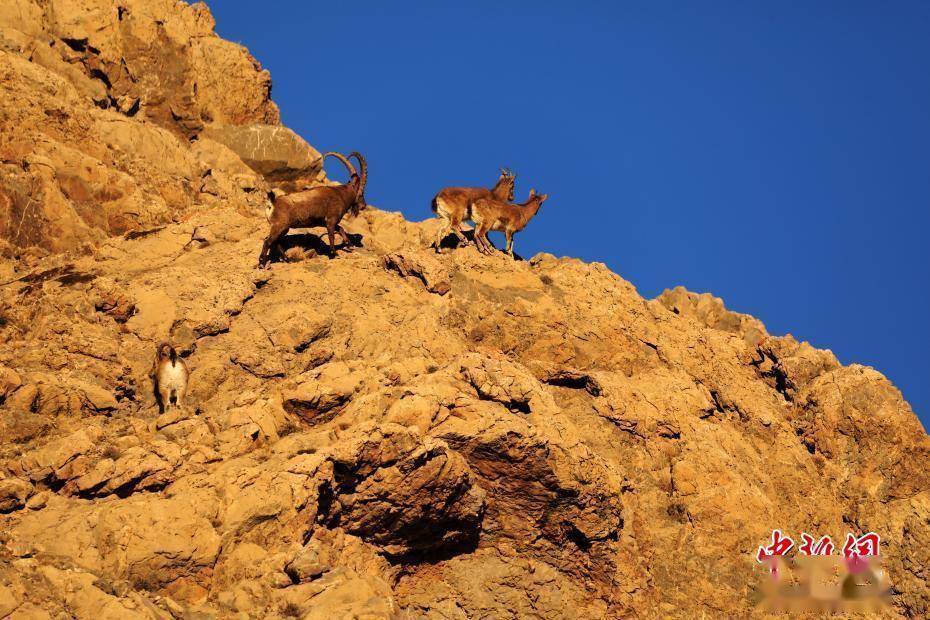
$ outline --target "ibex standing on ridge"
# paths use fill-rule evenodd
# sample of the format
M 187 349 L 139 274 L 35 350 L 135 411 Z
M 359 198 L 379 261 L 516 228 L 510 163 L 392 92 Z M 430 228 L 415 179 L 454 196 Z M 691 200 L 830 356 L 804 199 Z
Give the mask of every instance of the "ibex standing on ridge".
M 502 201 L 512 201 L 514 196 L 514 187 L 516 175 L 512 171 L 502 168 L 499 179 L 492 189 L 473 187 L 449 187 L 440 191 L 432 200 L 432 211 L 445 221 L 440 227 L 435 244 L 436 251 L 439 252 L 442 239 L 451 232 L 455 233 L 461 243 L 468 243 L 460 228 L 463 221 L 470 219 L 469 208 L 470 203 L 480 198 L 492 198 Z
M 290 228 L 325 226 L 327 230 L 331 258 L 335 256 L 335 232 L 339 233 L 348 249 L 351 242 L 350 238 L 340 223 L 346 213 L 350 212 L 355 216 L 366 207 L 364 191 L 367 180 L 367 165 L 365 159 L 357 152 L 350 153 L 349 158 L 355 157 L 358 161 L 361 172 L 360 176 L 348 159 L 339 153 L 328 152 L 323 155 L 324 160 L 328 155 L 339 159 L 347 168 L 351 177 L 347 184 L 332 186 L 321 186 L 278 197 L 269 192 L 269 197 L 273 205 L 269 215 L 270 231 L 263 244 L 259 259 L 259 267 L 264 267 L 268 262 L 271 251 Z
M 470 216 L 475 225 L 475 241 L 478 248 L 482 253 L 489 254 L 493 251 L 493 246 L 487 237 L 489 231 L 501 231 L 505 233 L 507 253 L 513 258 L 513 235 L 517 232 L 522 231 L 530 220 L 536 215 L 544 201 L 548 198 L 547 194 L 538 195 L 531 189 L 528 200 L 521 205 L 517 205 L 489 198 L 482 198 L 472 202 L 470 209 Z

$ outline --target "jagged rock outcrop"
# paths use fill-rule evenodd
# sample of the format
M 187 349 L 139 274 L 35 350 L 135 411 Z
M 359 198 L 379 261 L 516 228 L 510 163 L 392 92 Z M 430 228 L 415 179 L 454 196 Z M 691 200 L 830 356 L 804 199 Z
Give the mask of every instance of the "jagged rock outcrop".
M 727 310 L 722 300 L 708 293 L 699 294 L 688 291 L 681 286 L 665 290 L 656 300 L 676 314 L 681 314 L 693 318 L 707 326 L 739 335 L 752 345 L 757 344 L 767 333 L 761 322 L 752 316 Z
M 879 532 L 892 591 L 887 617 L 926 617 L 930 611 L 926 570 L 930 532 L 930 440 L 897 389 L 873 368 L 841 365 L 830 352 L 768 333 L 758 320 L 727 311 L 719 299 L 678 289 L 648 301 L 604 265 L 542 254 L 521 262 L 467 248 L 437 256 L 430 248 L 437 222 L 414 223 L 373 208 L 344 223 L 362 246 L 331 261 L 301 250 L 309 236 L 292 234 L 286 261 L 254 269 L 265 230 L 262 183 L 299 182 L 304 170 L 314 175 L 315 152 L 288 137 L 256 158 L 248 142 L 223 141 L 213 128 L 266 126 L 281 137 L 266 78 L 242 49 L 215 38 L 205 7 L 164 0 L 12 0 L 0 6 L 0 132 L 0 234 L 10 242 L 0 266 L 0 617 L 606 618 L 751 616 L 755 552 L 774 530 L 828 534 Z M 186 408 L 159 413 L 149 376 L 156 344 L 171 338 L 192 369 Z M 146 80 L 157 63 L 170 65 L 164 85 Z
M 148 229 L 182 217 L 193 210 L 229 200 L 252 213 L 265 209 L 267 183 L 315 180 L 320 170 L 320 154 L 290 130 L 279 125 L 279 112 L 270 98 L 271 80 L 244 48 L 215 36 L 213 19 L 204 3 L 191 4 L 169 0 L 8 0 L 0 10 L 0 240 L 8 256 L 30 248 L 57 252 L 81 248 L 110 236 Z

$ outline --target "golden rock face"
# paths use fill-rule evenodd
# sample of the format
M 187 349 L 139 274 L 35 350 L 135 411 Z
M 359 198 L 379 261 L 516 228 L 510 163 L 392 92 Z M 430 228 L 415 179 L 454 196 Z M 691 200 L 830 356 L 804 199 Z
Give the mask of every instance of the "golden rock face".
M 265 193 L 251 191 L 262 185 L 262 173 L 272 178 L 315 178 L 320 154 L 280 124 L 277 108 L 270 98 L 270 77 L 242 47 L 216 37 L 206 5 L 160 0 L 133 1 L 9 0 L 0 10 L 0 242 L 16 248 L 36 248 L 56 252 L 73 250 L 110 236 L 162 224 L 195 209 L 229 199 L 259 208 Z M 216 139 L 197 140 L 205 131 L 230 143 L 238 153 Z M 241 136 L 259 135 L 260 149 Z
M 884 570 L 897 592 L 890 613 L 922 608 L 926 585 L 909 570 L 926 552 L 928 438 L 898 391 L 874 369 L 840 365 L 830 353 L 767 333 L 753 345 L 738 330 L 709 328 L 691 315 L 639 297 L 631 285 L 600 265 L 540 255 L 527 262 L 480 254 L 470 247 L 438 255 L 430 248 L 438 222 L 413 223 L 372 208 L 346 224 L 362 245 L 331 260 L 303 250 L 261 272 L 253 267 L 267 223 L 232 203 L 137 237 L 105 239 L 90 256 L 67 255 L 9 264 L 12 283 L 2 287 L 2 410 L 3 524 L 9 556 L 0 567 L 18 603 L 71 612 L 104 603 L 127 613 L 144 604 L 222 614 L 310 613 L 319 604 L 333 613 L 439 615 L 451 601 L 466 614 L 538 612 L 548 617 L 622 617 L 631 613 L 688 616 L 713 606 L 737 615 L 751 610 L 756 550 L 774 529 L 842 538 L 846 531 L 881 533 Z M 155 345 L 168 338 L 192 370 L 184 407 L 159 415 L 149 374 Z M 308 233 L 296 233 L 287 244 L 307 248 Z
M 101 89 L 80 79 L 93 59 L 106 74 L 131 33 L 145 54 L 158 42 L 198 41 L 236 65 L 247 53 L 212 36 L 212 22 L 201 5 L 137 0 L 124 3 L 17 0 L 0 7 L 0 216 L 0 236 L 7 241 L 0 270 L 0 614 L 167 618 L 199 613 L 215 617 L 514 617 L 579 618 L 745 616 L 754 610 L 758 548 L 777 530 L 843 539 L 847 532 L 881 534 L 883 578 L 894 587 L 887 616 L 927 616 L 930 592 L 921 572 L 930 559 L 930 480 L 926 465 L 930 440 L 900 393 L 876 370 L 843 365 L 829 352 L 767 333 L 760 321 L 728 311 L 719 299 L 676 289 L 650 301 L 605 266 L 542 254 L 527 261 L 479 254 L 472 246 L 437 255 L 431 248 L 439 222 L 416 223 L 372 208 L 342 222 L 361 245 L 330 260 L 317 254 L 320 229 L 290 233 L 282 262 L 254 269 L 267 225 L 262 177 L 231 148 L 208 138 L 186 141 L 199 124 L 266 125 L 278 121 L 259 72 L 226 72 L 226 91 L 250 93 L 240 104 L 191 100 L 180 121 L 160 114 L 160 104 L 125 87 L 115 73 Z M 155 346 L 172 341 L 191 371 L 184 406 L 159 414 L 150 377 Z M 28 52 L 41 35 L 64 44 L 70 75 Z M 206 70 L 191 50 L 171 56 L 179 75 Z M 112 15 L 115 23 L 87 33 L 88 12 Z M 115 105 L 99 108 L 92 97 L 113 95 Z

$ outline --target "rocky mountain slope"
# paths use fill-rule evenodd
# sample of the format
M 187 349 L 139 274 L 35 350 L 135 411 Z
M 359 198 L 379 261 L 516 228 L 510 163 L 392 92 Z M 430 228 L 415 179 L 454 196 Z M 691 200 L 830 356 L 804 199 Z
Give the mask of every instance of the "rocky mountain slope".
M 279 126 L 264 76 L 242 49 L 212 36 L 212 21 L 204 6 L 154 0 L 15 0 L 0 7 L 0 159 L 0 225 L 6 244 L 0 274 L 0 618 L 165 618 L 288 617 L 321 618 L 506 618 L 735 617 L 751 615 L 756 551 L 774 529 L 832 535 L 878 531 L 893 593 L 889 617 L 925 617 L 930 611 L 926 566 L 930 558 L 930 440 L 899 392 L 882 375 L 786 337 L 772 337 L 756 319 L 727 311 L 718 299 L 677 289 L 650 301 L 605 266 L 542 254 L 526 262 L 480 255 L 471 247 L 438 256 L 426 247 L 436 234 L 436 222 L 413 223 L 373 208 L 345 224 L 362 246 L 328 261 L 314 235 L 292 232 L 286 261 L 255 269 L 265 224 L 262 197 L 268 185 L 317 179 L 318 156 Z M 173 339 L 193 369 L 186 408 L 160 415 L 149 378 L 156 344 Z M 205 94 L 226 80 L 246 94 L 227 100 Z
M 191 5 L 173 0 L 6 0 L 0 5 L 0 249 L 31 247 L 54 251 L 76 250 L 109 236 L 164 223 L 190 211 L 227 201 L 247 205 L 264 201 L 266 185 L 314 180 L 319 170 L 319 154 L 293 132 L 279 125 L 278 109 L 270 99 L 270 77 L 242 47 L 215 36 L 212 17 L 203 3 Z

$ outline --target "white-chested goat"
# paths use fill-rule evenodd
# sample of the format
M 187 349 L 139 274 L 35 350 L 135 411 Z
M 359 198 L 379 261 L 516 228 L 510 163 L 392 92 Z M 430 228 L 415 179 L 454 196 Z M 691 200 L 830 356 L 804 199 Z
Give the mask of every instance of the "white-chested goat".
M 169 409 L 182 407 L 188 386 L 189 370 L 186 363 L 178 354 L 174 346 L 167 342 L 162 342 L 156 352 L 153 369 L 153 374 L 158 401 L 162 412 Z

